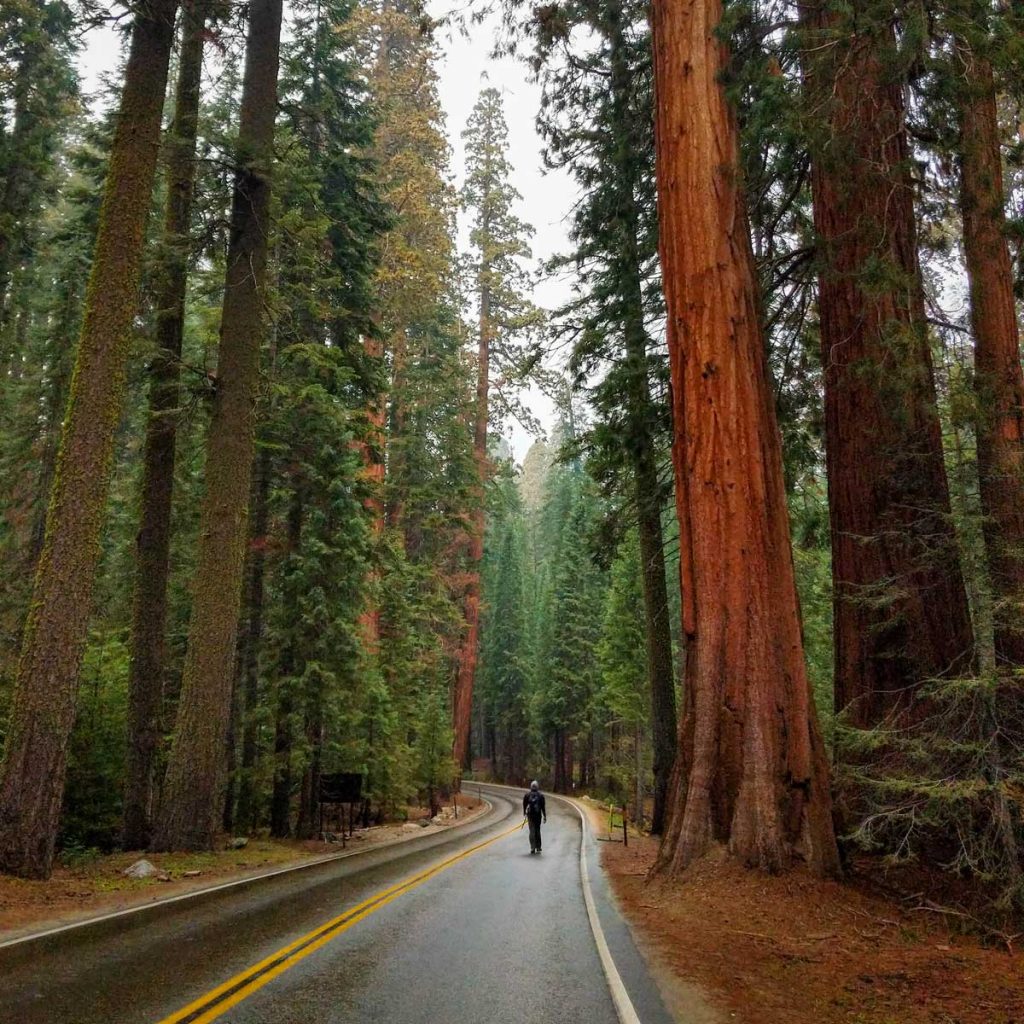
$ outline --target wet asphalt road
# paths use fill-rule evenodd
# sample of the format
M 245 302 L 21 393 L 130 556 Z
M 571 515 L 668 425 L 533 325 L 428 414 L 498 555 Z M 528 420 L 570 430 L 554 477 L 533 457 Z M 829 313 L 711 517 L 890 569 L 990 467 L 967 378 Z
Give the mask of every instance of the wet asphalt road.
M 549 797 L 543 855 L 530 856 L 526 829 L 502 836 L 522 817 L 515 793 L 483 787 L 495 810 L 463 829 L 364 854 L 261 882 L 0 950 L 0 1023 L 18 1024 L 157 1024 L 257 963 L 381 891 L 485 841 L 500 836 L 373 911 L 216 1016 L 192 1015 L 191 1024 L 215 1019 L 230 1024 L 363 1024 L 478 1024 L 616 1024 L 617 1020 L 583 902 L 579 866 L 581 831 L 577 811 Z M 671 1020 L 606 891 L 591 849 L 588 864 L 608 942 L 643 1024 L 668 1024 Z

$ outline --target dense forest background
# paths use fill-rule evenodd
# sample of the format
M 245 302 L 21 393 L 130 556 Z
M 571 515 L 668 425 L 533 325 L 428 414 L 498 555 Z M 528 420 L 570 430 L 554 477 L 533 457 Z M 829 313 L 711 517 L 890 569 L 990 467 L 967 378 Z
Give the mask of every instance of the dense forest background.
M 415 0 L 160 0 L 108 10 L 90 0 L 8 0 L 0 12 L 0 702 L 0 868 L 45 875 L 55 857 L 116 848 L 204 848 L 226 833 L 314 836 L 319 775 L 340 770 L 363 774 L 365 823 L 401 816 L 412 800 L 436 806 L 463 778 L 488 778 L 608 796 L 665 839 L 667 870 L 689 859 L 687 779 L 711 778 L 707 833 L 772 870 L 789 861 L 764 834 L 744 847 L 744 771 L 773 774 L 789 850 L 820 831 L 806 862 L 830 873 L 833 819 L 844 859 L 861 850 L 909 859 L 974 880 L 1004 908 L 1022 900 L 1024 481 L 1024 395 L 1017 327 L 1024 268 L 1019 12 L 1014 5 L 729 2 L 707 80 L 730 107 L 711 119 L 737 147 L 728 234 L 746 314 L 721 307 L 722 322 L 753 325 L 757 350 L 733 379 L 727 360 L 704 359 L 688 378 L 686 360 L 712 332 L 681 272 L 710 250 L 704 214 L 724 200 L 690 178 L 664 127 L 674 110 L 645 5 L 615 0 L 505 6 L 498 46 L 539 82 L 544 160 L 576 181 L 567 252 L 535 267 L 500 92 L 484 83 L 467 125 L 446 125 L 436 91 L 440 28 Z M 87 103 L 75 70 L 84 30 L 114 16 L 125 26 L 124 65 L 109 72 L 109 103 Z M 723 691 L 704 703 L 710 586 L 746 609 L 746 632 L 719 650 Z M 757 408 L 766 432 L 702 444 L 692 416 L 739 425 L 743 418 L 680 382 L 731 380 L 736 408 Z M 558 309 L 535 305 L 538 274 L 571 280 L 571 297 Z M 523 399 L 533 389 L 554 401 L 558 420 L 545 436 Z M 520 465 L 502 436 L 514 420 L 538 437 Z M 673 222 L 665 184 L 675 171 L 692 214 Z M 462 130 L 466 164 L 455 180 L 447 132 Z M 763 507 L 763 531 L 742 517 Z

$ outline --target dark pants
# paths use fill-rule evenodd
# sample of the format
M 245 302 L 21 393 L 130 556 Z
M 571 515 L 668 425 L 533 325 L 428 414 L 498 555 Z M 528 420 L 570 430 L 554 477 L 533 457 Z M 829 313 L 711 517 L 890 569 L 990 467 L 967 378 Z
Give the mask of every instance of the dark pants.
M 535 816 L 528 816 L 529 831 L 531 851 L 541 851 L 541 816 Z

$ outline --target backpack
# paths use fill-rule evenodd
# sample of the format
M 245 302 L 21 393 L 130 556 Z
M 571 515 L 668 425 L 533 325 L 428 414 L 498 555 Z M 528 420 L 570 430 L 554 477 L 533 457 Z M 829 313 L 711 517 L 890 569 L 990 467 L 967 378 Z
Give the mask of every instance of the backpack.
M 537 791 L 530 790 L 527 799 L 527 809 L 529 814 L 534 815 L 540 815 L 540 810 L 541 794 Z

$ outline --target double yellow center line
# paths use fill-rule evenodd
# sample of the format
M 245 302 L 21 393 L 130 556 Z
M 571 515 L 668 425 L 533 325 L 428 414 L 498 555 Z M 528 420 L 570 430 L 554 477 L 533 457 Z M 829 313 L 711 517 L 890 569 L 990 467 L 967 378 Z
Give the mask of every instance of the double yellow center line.
M 372 896 L 224 982 L 173 1014 L 161 1020 L 158 1024 L 208 1024 L 338 936 L 385 905 L 453 865 L 521 828 L 521 823 Z

